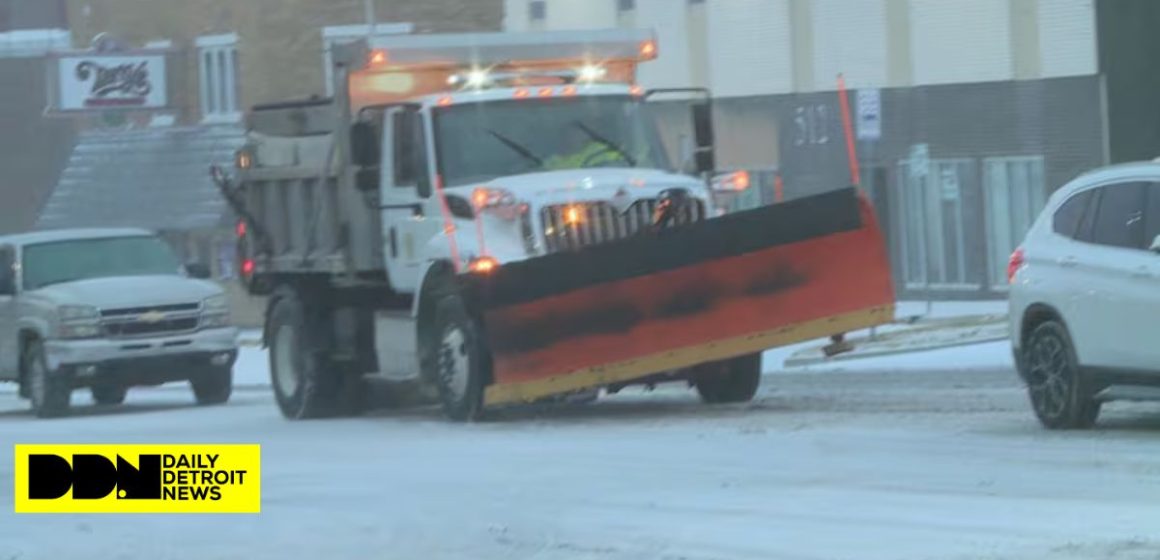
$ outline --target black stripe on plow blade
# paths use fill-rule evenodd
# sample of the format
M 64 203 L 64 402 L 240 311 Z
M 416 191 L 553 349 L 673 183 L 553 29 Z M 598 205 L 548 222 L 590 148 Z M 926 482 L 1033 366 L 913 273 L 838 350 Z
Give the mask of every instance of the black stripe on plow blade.
M 857 190 L 851 187 L 755 209 L 583 248 L 506 264 L 488 275 L 463 275 L 467 290 L 476 291 L 485 310 L 515 305 L 570 292 L 595 285 L 629 279 L 684 267 L 707 261 L 738 256 L 772 247 L 859 229 L 862 225 Z

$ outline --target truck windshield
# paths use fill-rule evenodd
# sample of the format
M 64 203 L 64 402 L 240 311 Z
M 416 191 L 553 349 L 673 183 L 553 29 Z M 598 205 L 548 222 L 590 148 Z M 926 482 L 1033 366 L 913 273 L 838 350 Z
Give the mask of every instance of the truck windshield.
M 652 120 L 643 103 L 629 96 L 582 96 L 569 98 L 514 100 L 466 104 L 436 109 L 435 124 L 440 170 L 445 184 L 450 187 L 487 181 L 498 177 L 532 172 L 599 167 L 640 167 L 658 169 L 670 169 Z
M 73 240 L 35 244 L 24 247 L 22 263 L 24 288 L 32 290 L 54 284 L 89 279 L 120 276 L 175 275 L 180 272 L 180 263 L 167 244 L 162 239 L 146 236 L 123 237 Z

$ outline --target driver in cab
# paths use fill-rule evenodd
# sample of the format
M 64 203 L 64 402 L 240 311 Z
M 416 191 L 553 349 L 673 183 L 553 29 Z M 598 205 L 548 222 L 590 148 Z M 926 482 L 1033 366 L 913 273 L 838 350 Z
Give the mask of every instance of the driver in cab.
M 636 167 L 636 159 L 631 156 L 621 147 L 603 137 L 584 124 L 578 122 L 566 129 L 563 135 L 562 149 L 544 161 L 543 169 L 552 171 L 596 167 L 613 167 L 617 166 Z

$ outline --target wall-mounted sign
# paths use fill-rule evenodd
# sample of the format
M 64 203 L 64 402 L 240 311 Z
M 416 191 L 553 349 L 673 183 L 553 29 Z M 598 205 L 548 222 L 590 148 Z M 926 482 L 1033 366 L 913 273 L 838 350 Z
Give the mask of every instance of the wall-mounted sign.
M 882 135 L 881 92 L 877 89 L 859 89 L 856 94 L 857 136 L 859 140 L 879 140 Z
M 166 62 L 163 54 L 137 54 L 118 54 L 68 55 L 58 58 L 58 87 L 57 108 L 62 111 L 98 111 L 114 109 L 148 109 L 165 107 L 168 103 L 166 85 Z

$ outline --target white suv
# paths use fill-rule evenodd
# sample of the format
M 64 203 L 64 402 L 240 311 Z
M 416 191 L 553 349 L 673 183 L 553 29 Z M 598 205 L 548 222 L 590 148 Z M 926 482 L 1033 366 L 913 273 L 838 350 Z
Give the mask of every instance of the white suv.
M 1031 403 L 1041 423 L 1048 428 L 1086 428 L 1094 425 L 1102 403 L 1120 398 L 1147 398 L 1160 384 L 1160 248 L 1160 162 L 1116 165 L 1088 172 L 1055 191 L 1008 266 L 1011 337 L 1017 368 L 1029 391 Z

